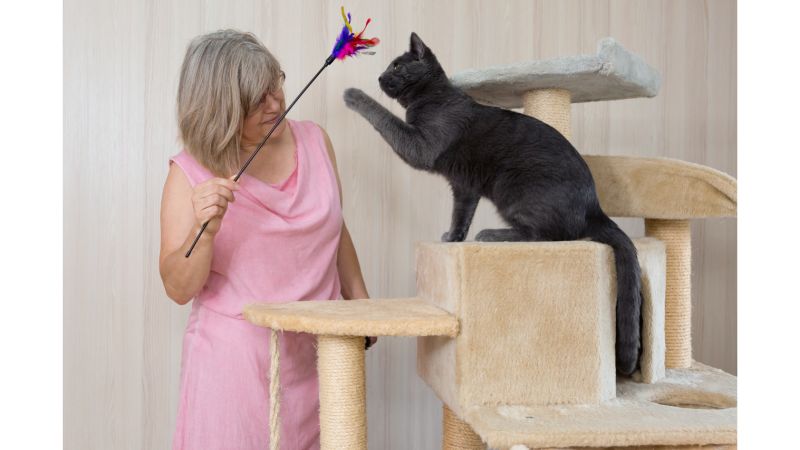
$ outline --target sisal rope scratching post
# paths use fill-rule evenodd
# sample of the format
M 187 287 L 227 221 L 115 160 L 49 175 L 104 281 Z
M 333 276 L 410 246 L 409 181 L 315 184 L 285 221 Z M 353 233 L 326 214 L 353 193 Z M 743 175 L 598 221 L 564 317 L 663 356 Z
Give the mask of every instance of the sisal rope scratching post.
M 468 424 L 461 420 L 445 405 L 443 405 L 443 435 L 442 450 L 482 450 L 486 448 L 480 437 L 476 434 Z
M 657 238 L 666 244 L 666 287 L 665 310 L 665 329 L 666 351 L 665 364 L 667 368 L 689 368 L 692 363 L 691 324 L 691 240 L 690 225 L 688 220 L 675 220 L 645 219 L 645 232 L 646 236 Z
M 367 450 L 365 367 L 364 337 L 320 335 L 318 339 L 318 368 L 319 380 L 321 449 L 326 450 L 338 450 L 342 449 Z
M 278 344 L 278 334 L 275 329 L 271 329 L 270 346 L 271 363 L 270 364 L 270 381 L 269 385 L 270 395 L 270 414 L 269 418 L 270 436 L 270 450 L 279 450 L 280 436 L 280 421 L 279 417 L 280 411 L 280 354 Z
M 563 89 L 534 89 L 523 94 L 523 108 L 525 114 L 536 118 L 548 124 L 557 130 L 569 140 L 571 136 L 571 96 L 570 91 Z

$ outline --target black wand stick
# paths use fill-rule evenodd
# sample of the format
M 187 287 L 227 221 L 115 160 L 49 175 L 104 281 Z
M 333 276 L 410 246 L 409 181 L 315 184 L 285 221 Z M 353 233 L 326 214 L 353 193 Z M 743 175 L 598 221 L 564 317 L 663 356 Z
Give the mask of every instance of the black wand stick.
M 324 64 L 281 115 L 263 139 L 256 149 L 247 160 L 233 179 L 233 181 L 237 181 L 241 176 L 261 149 L 275 130 L 280 124 L 295 104 L 326 67 L 327 67 L 336 59 L 333 54 L 326 59 Z M 186 259 L 190 256 L 194 248 L 210 222 L 210 220 L 204 223 L 198 233 L 189 249 L 185 255 Z

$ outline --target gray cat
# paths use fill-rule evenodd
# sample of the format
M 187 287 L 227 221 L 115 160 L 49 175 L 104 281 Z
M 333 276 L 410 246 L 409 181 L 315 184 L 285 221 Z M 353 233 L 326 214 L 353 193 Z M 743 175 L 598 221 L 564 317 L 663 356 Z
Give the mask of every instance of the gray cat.
M 481 230 L 476 236 L 477 241 L 550 241 L 587 239 L 610 245 L 614 251 L 617 277 L 616 332 L 616 366 L 619 373 L 629 375 L 636 370 L 640 351 L 641 276 L 636 251 L 630 239 L 600 208 L 592 176 L 585 162 L 568 140 L 552 127 L 534 118 L 508 110 L 478 104 L 451 84 L 435 56 L 416 34 L 412 32 L 410 50 L 395 59 L 378 79 L 381 89 L 406 109 L 406 121 L 401 120 L 362 91 L 354 88 L 345 90 L 344 99 L 347 106 L 362 115 L 380 134 L 400 158 L 412 167 L 445 176 L 451 186 L 454 202 L 450 229 L 442 237 L 443 241 L 463 241 L 467 235 L 479 200 L 483 196 L 493 202 L 509 228 Z

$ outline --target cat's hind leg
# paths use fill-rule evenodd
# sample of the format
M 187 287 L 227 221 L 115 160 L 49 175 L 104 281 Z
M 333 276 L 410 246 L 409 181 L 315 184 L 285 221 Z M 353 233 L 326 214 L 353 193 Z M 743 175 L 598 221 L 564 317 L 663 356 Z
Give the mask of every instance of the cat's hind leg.
M 535 241 L 539 240 L 534 235 L 515 228 L 506 228 L 504 229 L 485 229 L 479 232 L 475 237 L 475 241 L 488 242 L 514 242 Z
M 529 242 L 550 240 L 544 234 L 543 220 L 549 216 L 539 211 L 535 211 L 526 202 L 518 202 L 510 206 L 503 207 L 496 204 L 501 215 L 511 227 L 500 229 L 485 229 L 479 232 L 475 237 L 476 241 L 491 242 Z

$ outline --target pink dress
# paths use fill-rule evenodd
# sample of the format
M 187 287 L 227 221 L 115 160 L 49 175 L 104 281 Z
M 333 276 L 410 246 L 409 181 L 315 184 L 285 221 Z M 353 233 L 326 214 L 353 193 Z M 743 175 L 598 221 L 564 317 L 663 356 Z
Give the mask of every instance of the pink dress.
M 180 398 L 173 444 L 174 450 L 263 450 L 269 448 L 269 329 L 253 326 L 242 318 L 242 309 L 248 303 L 335 299 L 341 298 L 336 262 L 342 219 L 337 183 L 321 130 L 312 122 L 287 121 L 296 141 L 296 168 L 289 178 L 279 185 L 265 183 L 245 173 L 240 179 L 241 189 L 235 193 L 236 202 L 230 203 L 214 242 L 214 252 L 209 278 L 194 300 L 183 341 Z M 281 336 L 281 450 L 319 449 L 318 382 L 316 367 L 316 338 L 311 334 L 284 332 Z M 193 186 L 214 176 L 184 150 L 170 160 L 181 168 Z

